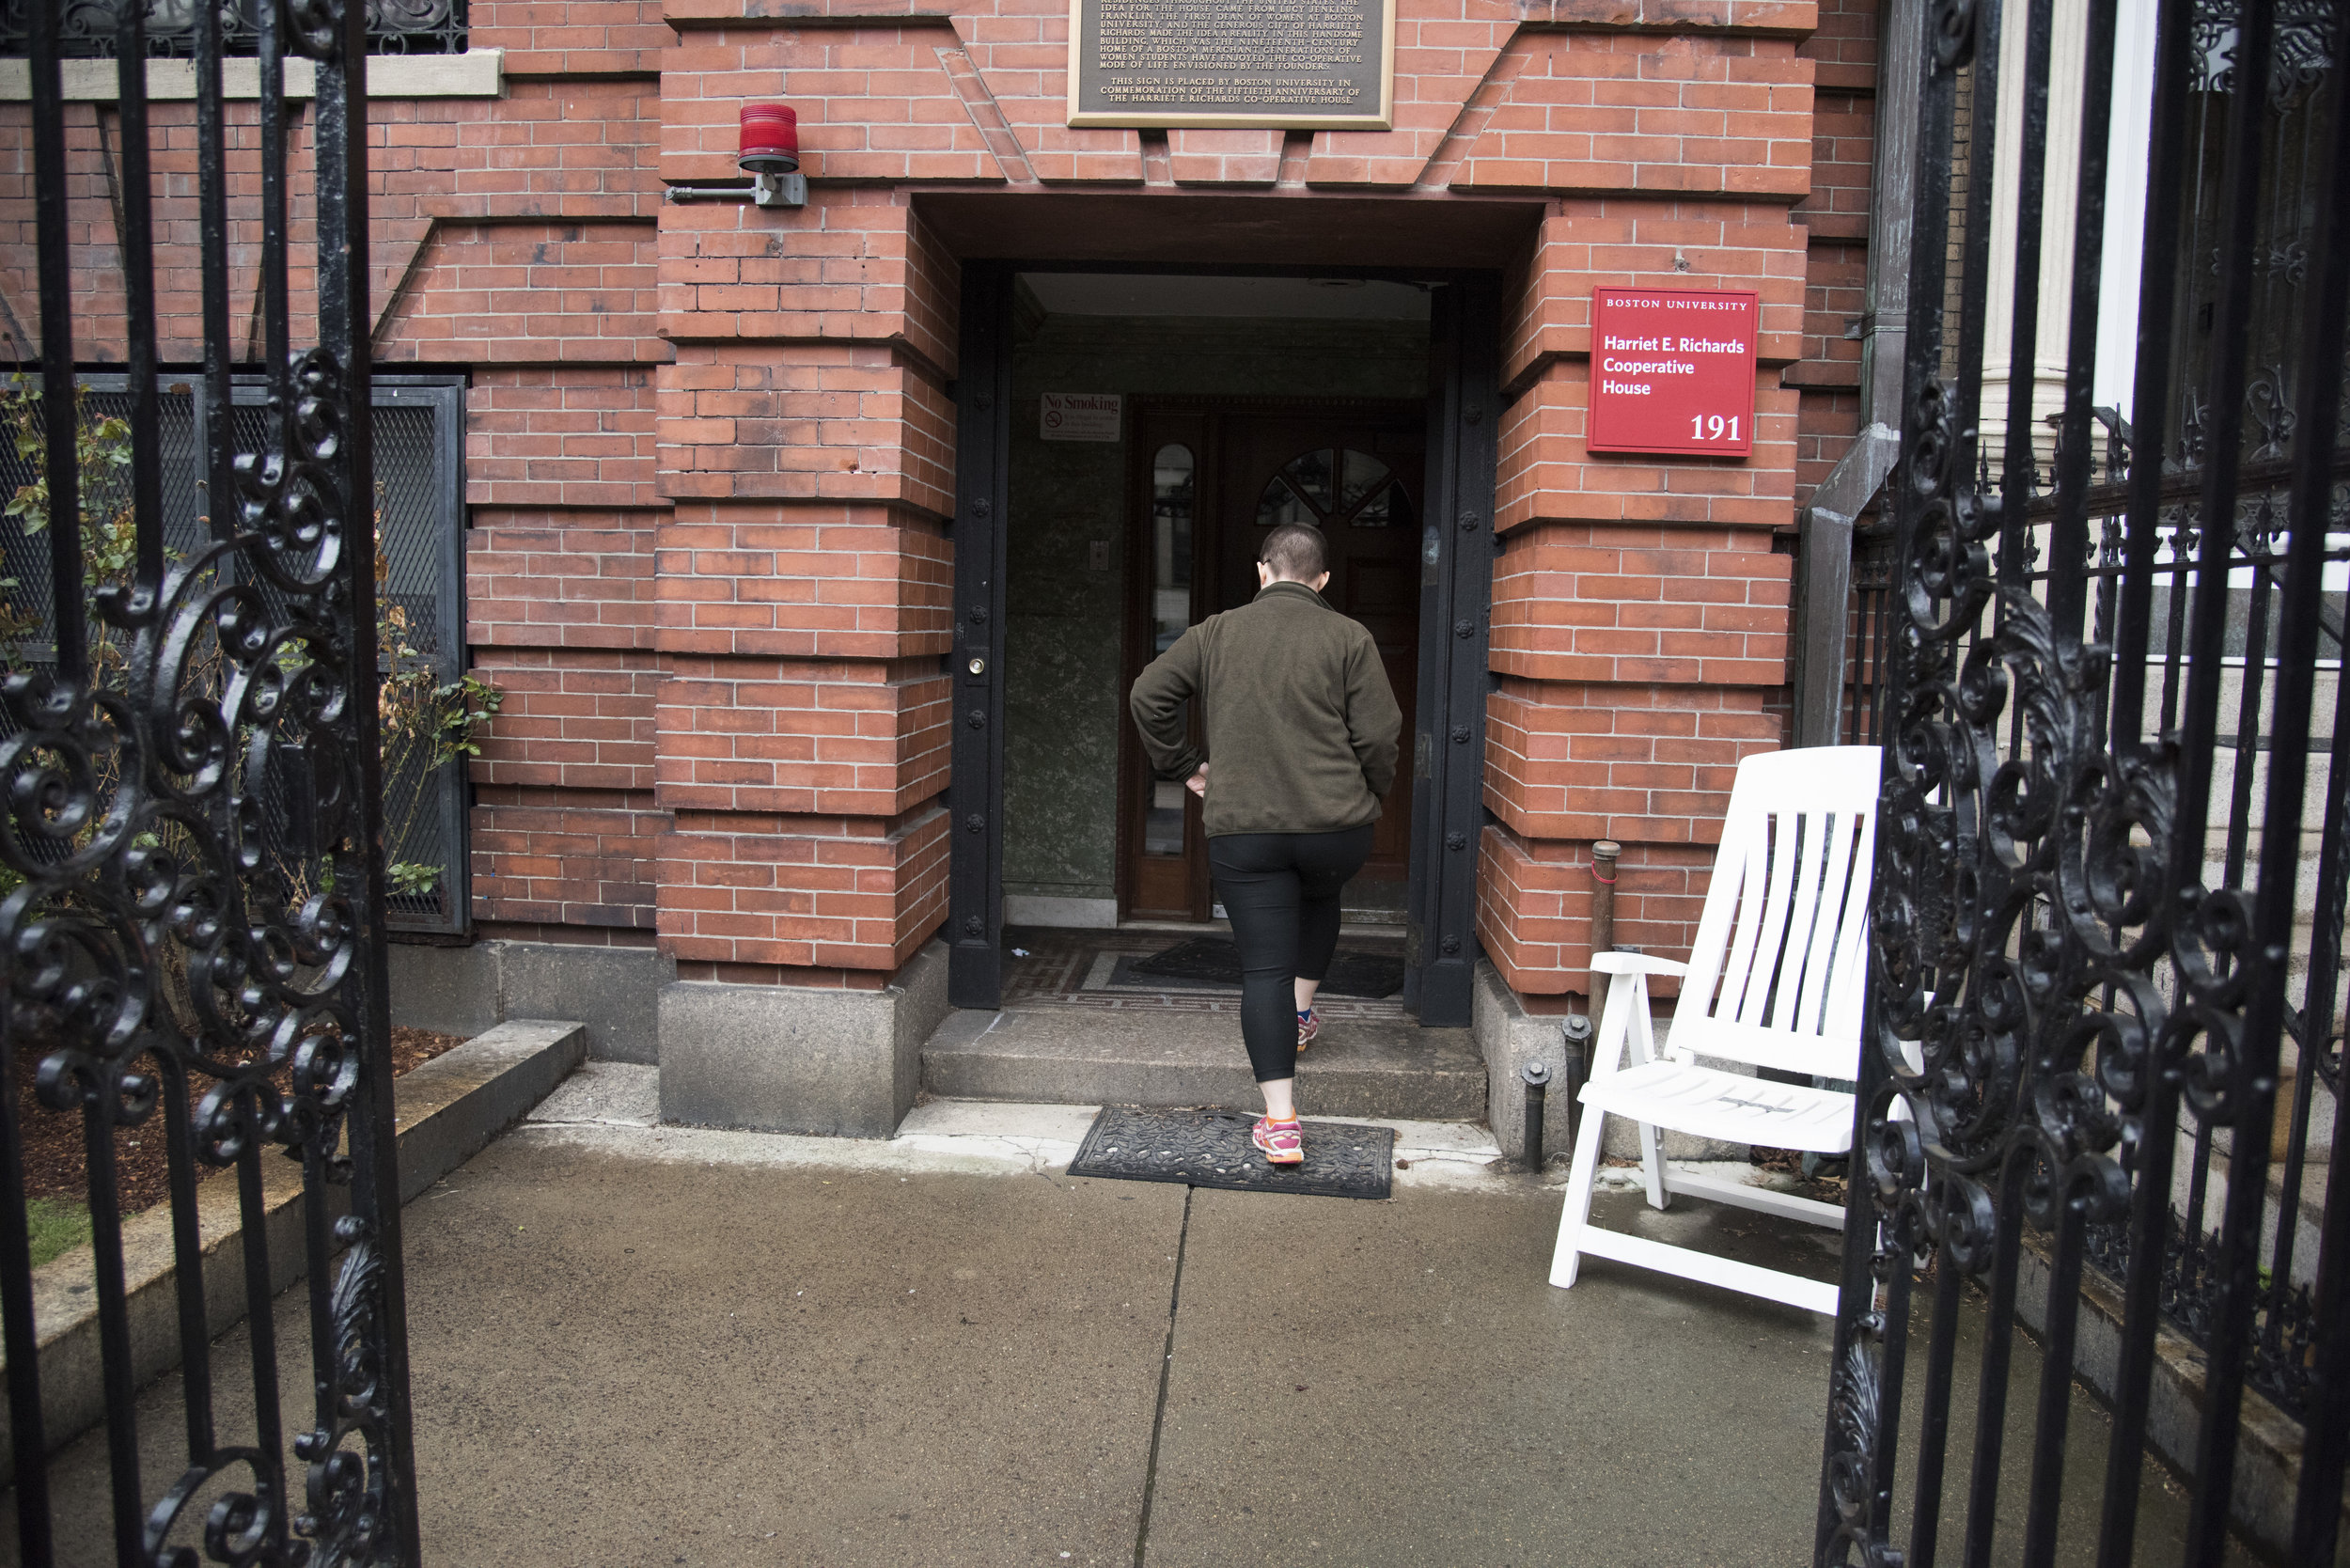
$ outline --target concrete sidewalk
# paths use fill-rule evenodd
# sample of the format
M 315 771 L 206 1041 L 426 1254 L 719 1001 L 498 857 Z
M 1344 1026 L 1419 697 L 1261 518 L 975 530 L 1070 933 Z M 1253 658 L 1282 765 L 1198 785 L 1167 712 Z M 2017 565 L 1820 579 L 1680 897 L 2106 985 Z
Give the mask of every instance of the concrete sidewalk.
M 1473 1132 L 1406 1127 L 1397 1197 L 1386 1204 L 1070 1179 L 1058 1170 L 1088 1118 L 1064 1108 L 925 1106 L 907 1135 L 882 1145 L 652 1128 L 634 1070 L 592 1063 L 519 1128 L 428 1192 L 407 1210 L 410 1314 L 426 1562 L 442 1565 L 1020 1564 L 1792 1564 L 1808 1560 L 1826 1393 L 1829 1325 L 1806 1313 L 1594 1262 L 1572 1293 L 1544 1282 L 1559 1198 L 1533 1180 L 1487 1170 Z M 1628 1192 L 1605 1198 L 1606 1221 L 1784 1266 L 1833 1273 L 1835 1237 L 1695 1203 L 1653 1215 Z M 93 1434 L 56 1472 L 71 1562 L 105 1561 L 103 1443 Z M 176 1466 L 177 1386 L 167 1378 L 143 1399 L 149 1491 Z M 306 1324 L 300 1292 L 280 1300 L 290 1430 L 307 1424 Z M 223 1433 L 250 1429 L 233 1390 L 249 1341 L 242 1329 L 215 1347 Z M 2174 1485 L 2150 1476 L 2148 1529 L 2171 1534 L 2185 1508 Z M 2102 1416 L 2080 1400 L 2074 1447 L 2102 1464 Z

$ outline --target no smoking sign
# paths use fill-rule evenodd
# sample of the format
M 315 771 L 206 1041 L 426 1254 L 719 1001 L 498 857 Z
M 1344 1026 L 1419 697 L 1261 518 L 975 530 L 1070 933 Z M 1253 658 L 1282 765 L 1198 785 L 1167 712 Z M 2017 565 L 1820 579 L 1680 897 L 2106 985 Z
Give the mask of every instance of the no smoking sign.
M 1118 394 L 1044 394 L 1041 398 L 1039 433 L 1043 440 L 1117 442 L 1122 437 L 1122 397 Z
M 1592 295 L 1590 416 L 1587 446 L 1593 452 L 1747 457 L 1752 454 L 1759 298 L 1752 290 L 1714 291 L 1595 288 Z

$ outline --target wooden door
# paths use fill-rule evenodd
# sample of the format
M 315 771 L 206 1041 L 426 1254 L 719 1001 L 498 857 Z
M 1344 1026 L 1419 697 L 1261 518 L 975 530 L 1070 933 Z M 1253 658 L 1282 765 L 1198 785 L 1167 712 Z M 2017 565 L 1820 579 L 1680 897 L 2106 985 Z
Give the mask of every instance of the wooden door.
M 1333 608 L 1365 625 L 1376 642 L 1404 722 L 1396 781 L 1383 804 L 1371 860 L 1349 898 L 1350 908 L 1402 910 L 1408 875 L 1411 817 L 1410 734 L 1417 693 L 1419 631 L 1419 510 L 1424 472 L 1425 410 L 1416 404 L 1358 409 L 1228 411 L 1220 420 L 1220 608 L 1246 603 L 1257 592 L 1254 563 L 1272 526 L 1290 521 L 1320 526 L 1329 543 L 1331 578 L 1323 594 Z
M 1424 476 L 1425 409 L 1418 403 L 1183 402 L 1150 403 L 1137 410 L 1128 541 L 1129 622 L 1127 683 L 1189 623 L 1250 602 L 1256 592 L 1255 563 L 1269 529 L 1285 521 L 1305 522 L 1323 528 L 1332 550 L 1326 601 L 1371 630 L 1405 720 L 1397 780 L 1384 803 L 1371 862 L 1347 893 L 1350 912 L 1401 918 L 1408 879 L 1411 818 L 1409 732 L 1415 707 L 1418 658 L 1419 511 Z M 1178 787 L 1154 779 L 1129 730 L 1121 801 L 1122 896 L 1129 917 L 1206 919 L 1212 903 L 1198 802 Z
M 1214 607 L 1207 572 L 1214 558 L 1214 418 L 1203 409 L 1145 406 L 1137 411 L 1129 489 L 1126 668 L 1121 691 L 1129 691 L 1142 668 Z M 1133 918 L 1206 920 L 1210 900 L 1200 802 L 1179 783 L 1154 778 L 1129 717 L 1122 726 L 1120 843 L 1121 914 Z

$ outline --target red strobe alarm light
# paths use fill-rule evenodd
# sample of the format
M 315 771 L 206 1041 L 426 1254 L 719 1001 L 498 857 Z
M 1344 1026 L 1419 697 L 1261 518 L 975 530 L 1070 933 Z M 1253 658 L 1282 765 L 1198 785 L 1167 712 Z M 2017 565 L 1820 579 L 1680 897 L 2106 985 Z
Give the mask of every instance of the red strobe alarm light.
M 747 174 L 776 176 L 796 172 L 800 166 L 795 110 L 781 103 L 746 103 L 741 108 L 738 166 Z

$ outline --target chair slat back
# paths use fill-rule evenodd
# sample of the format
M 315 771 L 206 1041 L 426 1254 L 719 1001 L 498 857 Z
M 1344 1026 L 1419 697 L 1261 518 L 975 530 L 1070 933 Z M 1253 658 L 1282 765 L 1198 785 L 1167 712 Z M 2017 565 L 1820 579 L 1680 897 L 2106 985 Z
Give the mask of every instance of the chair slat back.
M 1877 746 L 1846 746 L 1780 751 L 1749 757 L 1740 765 L 1668 1044 L 1676 1057 L 1706 1056 L 1844 1079 L 1856 1074 L 1866 957 L 1867 918 L 1881 760 Z

